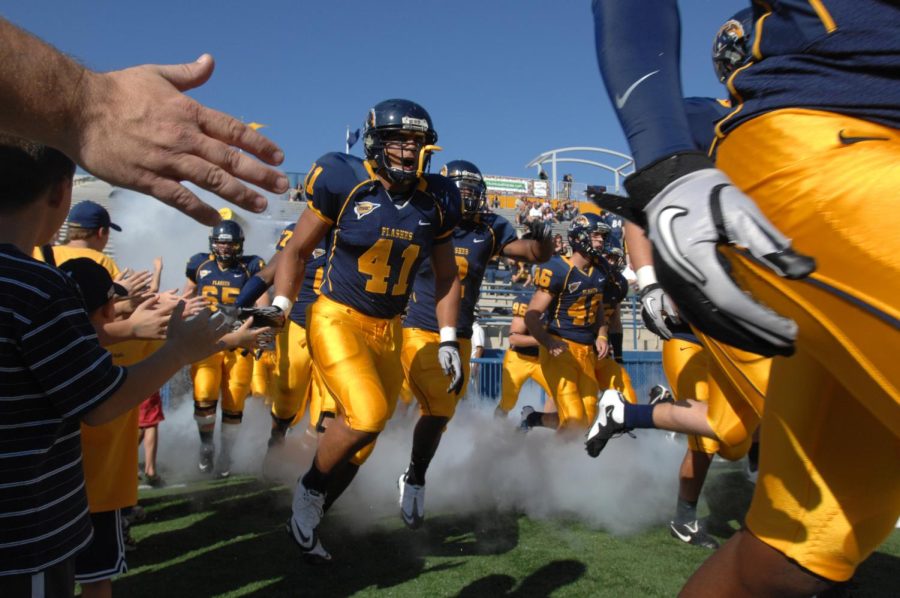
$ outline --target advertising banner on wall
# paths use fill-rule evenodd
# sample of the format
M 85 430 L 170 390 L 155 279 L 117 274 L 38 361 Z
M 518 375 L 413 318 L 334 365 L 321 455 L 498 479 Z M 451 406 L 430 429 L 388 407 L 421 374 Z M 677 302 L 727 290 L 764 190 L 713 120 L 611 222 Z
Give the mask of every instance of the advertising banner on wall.
M 518 194 L 525 195 L 530 194 L 531 184 L 532 180 L 523 178 L 505 177 L 486 175 L 484 179 L 489 193 L 494 193 L 504 195 Z

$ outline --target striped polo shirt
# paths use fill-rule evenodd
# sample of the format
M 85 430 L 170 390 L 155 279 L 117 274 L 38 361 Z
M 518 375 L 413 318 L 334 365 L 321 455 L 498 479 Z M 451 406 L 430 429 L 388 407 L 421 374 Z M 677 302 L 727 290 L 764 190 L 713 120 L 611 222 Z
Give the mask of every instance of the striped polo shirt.
M 92 534 L 85 491 L 81 454 L 80 419 L 90 409 L 111 396 L 124 382 L 126 370 L 112 364 L 110 353 L 100 347 L 73 280 L 54 268 L 40 263 L 8 244 L 0 244 L 0 575 L 32 573 L 69 558 L 88 543 Z

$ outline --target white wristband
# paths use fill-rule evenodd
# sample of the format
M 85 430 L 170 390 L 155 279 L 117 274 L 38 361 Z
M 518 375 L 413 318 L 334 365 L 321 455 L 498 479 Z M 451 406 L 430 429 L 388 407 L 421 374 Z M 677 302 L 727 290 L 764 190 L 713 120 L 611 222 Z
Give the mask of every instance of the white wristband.
M 651 265 L 646 265 L 641 267 L 636 271 L 637 283 L 640 290 L 642 290 L 649 285 L 657 283 L 657 279 L 655 275 L 655 268 Z
M 440 342 L 453 342 L 457 340 L 456 327 L 445 326 L 440 328 Z
M 281 309 L 283 313 L 290 313 L 293 303 L 291 300 L 284 296 L 277 296 L 272 300 L 272 305 Z

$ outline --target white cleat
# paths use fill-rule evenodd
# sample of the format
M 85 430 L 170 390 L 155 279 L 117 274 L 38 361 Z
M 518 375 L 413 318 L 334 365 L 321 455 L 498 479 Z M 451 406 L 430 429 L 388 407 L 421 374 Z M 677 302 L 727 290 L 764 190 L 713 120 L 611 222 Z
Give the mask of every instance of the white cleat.
M 421 526 L 424 520 L 425 513 L 424 509 L 425 495 L 425 485 L 412 485 L 406 481 L 407 471 L 398 478 L 399 498 L 399 502 L 401 517 L 405 525 L 411 529 L 416 529 Z
M 292 505 L 292 515 L 288 523 L 288 530 L 291 536 L 305 554 L 310 555 L 317 550 L 327 556 L 327 561 L 331 556 L 325 551 L 318 539 L 316 530 L 322 518 L 325 499 L 325 494 L 308 489 L 303 486 L 302 481 L 298 481 L 294 494 Z
M 624 411 L 625 401 L 623 396 L 617 391 L 611 389 L 603 392 L 598 403 L 598 414 L 587 435 L 586 450 L 591 457 L 597 457 L 605 447 L 609 440 L 617 436 L 630 431 L 624 424 Z

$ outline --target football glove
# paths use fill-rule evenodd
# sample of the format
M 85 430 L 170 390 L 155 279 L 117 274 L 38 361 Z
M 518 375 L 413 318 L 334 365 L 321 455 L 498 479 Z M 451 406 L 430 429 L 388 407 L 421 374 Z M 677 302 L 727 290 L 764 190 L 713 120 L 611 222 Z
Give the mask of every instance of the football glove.
M 677 313 L 668 295 L 658 282 L 646 286 L 640 292 L 641 308 L 641 315 L 647 329 L 664 340 L 669 340 L 674 336 L 668 326 L 667 320 L 677 324 L 679 321 Z
M 717 249 L 722 245 L 738 246 L 755 260 L 784 278 L 797 279 L 807 276 L 815 270 L 815 259 L 793 251 L 789 239 L 773 226 L 748 196 L 738 190 L 724 173 L 716 169 L 710 159 L 697 151 L 672 155 L 642 169 L 624 181 L 632 202 L 619 214 L 647 228 L 654 251 L 654 264 L 658 279 L 685 318 L 700 330 L 729 345 L 765 356 L 792 355 L 798 330 L 795 322 L 756 302 L 734 282 L 730 275 L 730 266 Z M 605 194 L 595 194 L 591 197 L 601 207 L 613 211 L 629 200 Z M 643 208 L 643 217 L 634 215 L 634 209 Z
M 257 307 L 238 307 L 231 305 L 219 305 L 216 310 L 222 313 L 229 321 L 235 329 L 239 328 L 248 318 L 253 317 L 253 322 L 250 328 L 257 328 L 270 327 L 276 331 L 282 329 L 286 322 L 285 314 L 280 308 L 275 306 Z
M 540 243 L 551 237 L 552 229 L 552 224 L 538 220 L 533 220 L 527 223 L 527 232 L 526 234 L 527 238 L 532 239 Z
M 461 361 L 459 351 L 459 343 L 456 341 L 444 341 L 439 344 L 438 359 L 443 373 L 450 378 L 450 384 L 447 390 L 448 393 L 453 393 L 457 395 L 461 392 L 463 385 L 463 377 Z

